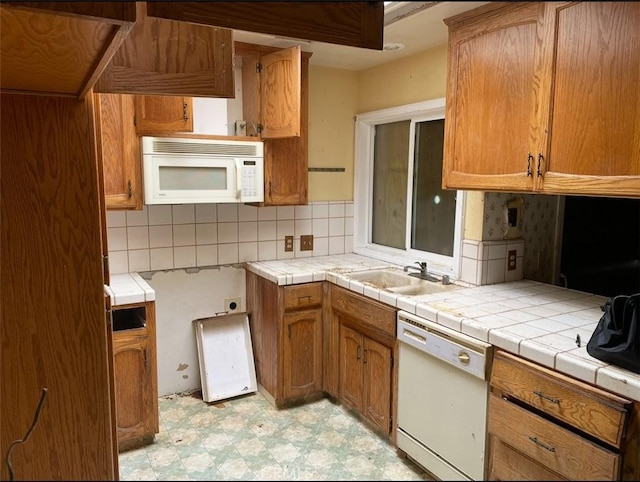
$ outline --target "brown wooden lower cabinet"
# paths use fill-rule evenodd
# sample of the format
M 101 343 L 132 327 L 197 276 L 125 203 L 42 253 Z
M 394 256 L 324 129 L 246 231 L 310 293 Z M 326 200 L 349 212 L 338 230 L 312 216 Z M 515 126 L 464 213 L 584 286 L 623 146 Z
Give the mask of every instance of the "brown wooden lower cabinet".
M 490 383 L 491 387 L 488 412 L 489 454 L 488 480 L 638 480 L 640 476 L 640 454 L 638 450 L 639 419 L 638 412 L 639 404 L 498 349 L 495 355 Z
M 250 325 L 257 380 L 260 392 L 278 408 L 322 396 L 322 338 L 323 334 L 322 323 L 323 282 L 306 283 L 294 285 L 280 286 L 251 272 L 246 272 L 247 307 L 250 314 Z
M 327 379 L 326 390 L 335 396 L 343 403 L 359 412 L 363 418 L 381 433 L 394 439 L 393 415 L 396 410 L 397 369 L 393 366 L 397 347 L 396 334 L 396 310 L 381 303 L 335 285 L 331 285 L 330 294 L 331 306 L 326 349 L 330 353 L 324 358 L 330 362 L 325 369 Z M 338 352 L 338 357 L 330 355 Z
M 339 397 L 346 404 L 356 409 L 375 425 L 388 434 L 391 430 L 391 385 L 392 349 L 365 336 L 343 324 L 340 328 L 340 349 L 339 360 L 340 370 Z
M 125 449 L 135 442 L 149 442 L 159 430 L 155 322 L 155 302 L 113 307 L 113 346 L 117 432 L 120 451 Z

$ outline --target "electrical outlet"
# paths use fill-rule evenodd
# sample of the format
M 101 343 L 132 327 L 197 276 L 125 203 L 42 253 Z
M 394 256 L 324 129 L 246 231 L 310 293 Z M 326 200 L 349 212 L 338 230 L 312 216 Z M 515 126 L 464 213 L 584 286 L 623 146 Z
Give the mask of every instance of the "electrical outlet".
M 285 252 L 289 252 L 293 251 L 294 236 L 285 236 L 285 246 L 284 250 Z
M 225 305 L 225 311 L 230 314 L 231 313 L 236 313 L 241 311 L 241 297 L 229 297 L 224 299 Z
M 302 235 L 300 238 L 300 251 L 312 251 L 313 249 L 313 235 Z
M 512 250 L 508 251 L 508 265 L 507 269 L 508 271 L 515 270 L 516 268 L 516 258 L 517 254 L 516 250 Z

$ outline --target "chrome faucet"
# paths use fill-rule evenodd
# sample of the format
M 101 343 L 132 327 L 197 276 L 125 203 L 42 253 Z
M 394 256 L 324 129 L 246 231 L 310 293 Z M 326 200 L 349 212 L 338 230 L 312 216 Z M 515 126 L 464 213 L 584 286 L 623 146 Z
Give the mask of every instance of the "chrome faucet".
M 440 281 L 436 277 L 428 274 L 427 267 L 427 262 L 422 262 L 416 261 L 415 264 L 419 264 L 419 268 L 415 267 L 416 266 L 410 265 L 404 266 L 404 272 L 408 272 L 410 268 L 411 269 L 420 270 L 414 273 L 409 273 L 409 275 L 425 280 L 430 281 Z
M 417 261 L 414 263 L 420 265 L 419 274 L 421 275 L 427 276 L 427 263 L 425 262 L 421 262 Z M 406 265 L 408 266 L 404 266 L 404 272 L 408 272 L 409 268 L 418 270 L 416 269 L 419 269 L 412 265 Z

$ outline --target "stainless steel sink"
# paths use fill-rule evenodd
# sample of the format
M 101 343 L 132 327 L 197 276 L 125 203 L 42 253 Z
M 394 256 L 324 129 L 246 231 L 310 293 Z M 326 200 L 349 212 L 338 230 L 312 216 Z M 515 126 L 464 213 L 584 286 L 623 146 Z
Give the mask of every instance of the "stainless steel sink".
M 408 273 L 396 268 L 385 268 L 344 274 L 349 278 L 372 286 L 376 288 L 386 290 L 400 295 L 415 296 L 439 292 L 456 288 L 457 286 L 453 284 L 443 284 L 439 281 L 429 281 L 412 276 Z

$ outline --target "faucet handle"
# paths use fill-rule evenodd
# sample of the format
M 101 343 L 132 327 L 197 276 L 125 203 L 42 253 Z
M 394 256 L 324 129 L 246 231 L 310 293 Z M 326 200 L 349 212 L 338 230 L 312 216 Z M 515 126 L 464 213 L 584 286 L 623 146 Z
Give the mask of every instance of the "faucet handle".
M 426 270 L 427 268 L 427 262 L 423 262 L 417 261 L 415 263 L 419 265 L 422 270 Z

